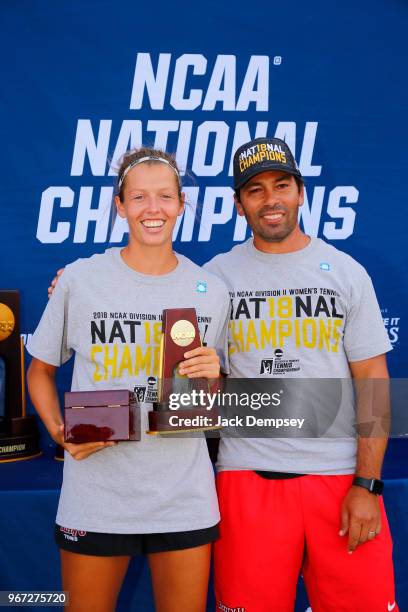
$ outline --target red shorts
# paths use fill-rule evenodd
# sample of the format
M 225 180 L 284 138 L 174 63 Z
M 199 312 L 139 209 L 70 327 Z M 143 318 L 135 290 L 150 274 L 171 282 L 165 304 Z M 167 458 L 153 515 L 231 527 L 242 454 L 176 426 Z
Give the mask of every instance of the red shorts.
M 339 537 L 341 504 L 351 485 L 353 475 L 321 476 L 308 475 L 293 479 L 275 480 L 264 479 L 252 471 L 224 471 L 217 476 L 217 487 L 221 514 L 220 539 L 214 544 L 214 572 L 217 610 L 247 612 L 288 612 L 294 609 L 298 576 L 302 573 L 313 612 L 396 612 L 392 558 L 392 543 L 381 497 L 382 526 L 381 533 L 372 540 L 361 545 L 350 555 L 347 550 L 348 536 Z

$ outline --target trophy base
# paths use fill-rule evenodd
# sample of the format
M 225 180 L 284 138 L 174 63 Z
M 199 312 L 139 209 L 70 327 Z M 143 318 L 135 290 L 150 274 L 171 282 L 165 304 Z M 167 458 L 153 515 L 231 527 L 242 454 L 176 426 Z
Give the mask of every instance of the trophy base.
M 31 416 L 16 418 L 10 420 L 11 428 L 10 433 L 4 433 L 0 435 L 0 462 L 9 462 L 33 458 L 41 455 L 40 442 L 35 416 Z
M 218 425 L 218 419 L 219 415 L 216 410 L 190 409 L 185 409 L 176 411 L 172 410 L 152 411 L 148 412 L 149 424 L 149 429 L 145 432 L 149 435 L 194 432 L 199 432 L 211 430 L 221 429 L 221 425 Z
M 64 448 L 58 444 L 55 447 L 55 454 L 54 459 L 58 461 L 64 461 Z

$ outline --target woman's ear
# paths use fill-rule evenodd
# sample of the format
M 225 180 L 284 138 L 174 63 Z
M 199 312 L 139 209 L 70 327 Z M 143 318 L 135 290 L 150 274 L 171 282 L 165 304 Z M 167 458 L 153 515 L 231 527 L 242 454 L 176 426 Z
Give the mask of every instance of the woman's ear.
M 121 201 L 118 195 L 116 195 L 114 199 L 118 215 L 123 218 L 126 218 L 126 214 L 124 205 Z
M 183 213 L 185 209 L 185 194 L 183 191 L 180 196 L 180 209 L 178 215 L 179 216 L 181 216 Z

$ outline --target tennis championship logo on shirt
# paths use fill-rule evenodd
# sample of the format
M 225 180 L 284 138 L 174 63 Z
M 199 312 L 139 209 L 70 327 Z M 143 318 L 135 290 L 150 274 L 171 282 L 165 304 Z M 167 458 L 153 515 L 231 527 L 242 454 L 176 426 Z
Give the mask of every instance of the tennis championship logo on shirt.
M 300 359 L 284 359 L 282 349 L 277 348 L 274 353 L 274 357 L 269 359 L 261 359 L 260 375 L 266 376 L 271 375 L 279 375 L 284 374 L 290 372 L 296 372 L 300 370 Z
M 344 315 L 341 297 L 337 290 L 321 287 L 300 288 L 230 292 L 232 303 L 232 311 L 229 327 L 230 353 L 274 349 L 274 353 L 262 360 L 260 374 L 295 371 L 300 369 L 299 360 L 283 359 L 285 347 L 303 348 L 334 353 L 338 352 L 344 324 Z
M 156 402 L 158 400 L 157 379 L 155 376 L 149 376 L 147 379 L 147 387 L 144 399 L 145 402 L 150 403 Z
M 147 386 L 134 386 L 133 390 L 135 394 L 137 401 L 140 402 L 152 403 L 157 401 L 157 379 L 153 376 L 149 376 L 147 379 Z
M 133 390 L 135 394 L 136 400 L 139 402 L 143 402 L 145 398 L 146 388 L 146 386 L 134 386 Z

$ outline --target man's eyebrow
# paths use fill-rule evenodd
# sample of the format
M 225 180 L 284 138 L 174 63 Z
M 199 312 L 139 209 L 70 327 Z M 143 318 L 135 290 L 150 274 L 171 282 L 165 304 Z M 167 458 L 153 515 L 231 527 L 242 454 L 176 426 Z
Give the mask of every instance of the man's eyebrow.
M 262 186 L 262 182 L 249 180 L 243 188 L 248 187 L 248 188 L 254 186 Z M 285 173 L 282 176 L 275 179 L 275 183 L 283 181 L 286 181 L 290 180 L 290 175 L 289 175 Z
M 245 184 L 243 188 L 248 187 L 257 186 L 261 186 L 261 183 L 258 181 L 247 181 L 249 182 Z

